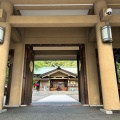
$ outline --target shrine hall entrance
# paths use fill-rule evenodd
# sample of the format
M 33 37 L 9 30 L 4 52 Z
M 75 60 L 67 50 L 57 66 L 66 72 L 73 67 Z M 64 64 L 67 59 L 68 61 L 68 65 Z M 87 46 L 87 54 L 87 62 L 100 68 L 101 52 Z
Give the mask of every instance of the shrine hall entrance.
M 60 91 L 62 90 L 63 91 L 68 91 L 68 81 L 66 80 L 61 80 L 57 79 L 59 80 L 51 80 L 50 83 L 50 91 L 57 91 L 55 90 Z M 58 86 L 59 86 L 59 87 L 58 88 Z

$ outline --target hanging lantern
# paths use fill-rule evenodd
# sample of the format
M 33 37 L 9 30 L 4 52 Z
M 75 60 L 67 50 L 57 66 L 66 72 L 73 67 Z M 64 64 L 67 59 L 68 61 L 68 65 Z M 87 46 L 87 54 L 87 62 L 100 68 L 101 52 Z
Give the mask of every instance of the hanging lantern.
M 102 41 L 105 42 L 111 43 L 112 41 L 112 37 L 111 26 L 110 25 L 106 25 L 102 27 L 101 28 Z
M 4 41 L 4 33 L 5 29 L 2 27 L 0 27 L 0 43 L 3 43 Z

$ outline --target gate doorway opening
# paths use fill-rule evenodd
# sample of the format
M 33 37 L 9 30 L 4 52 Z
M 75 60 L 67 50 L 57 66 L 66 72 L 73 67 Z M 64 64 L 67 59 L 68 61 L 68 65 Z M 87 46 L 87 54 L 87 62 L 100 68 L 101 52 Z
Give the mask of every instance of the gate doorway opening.
M 81 44 L 83 45 L 32 45 L 32 47 L 34 54 L 34 60 L 76 60 L 77 64 L 77 70 L 78 86 L 78 101 L 82 103 L 83 104 L 88 104 L 88 91 L 87 82 L 86 67 L 85 50 L 85 45 Z M 50 91 L 53 90 L 54 90 L 53 84 L 54 80 L 51 79 L 50 84 L 51 82 Z M 68 82 L 66 82 L 66 87 L 64 87 L 62 88 L 68 90 L 67 86 Z M 48 77 L 47 75 L 46 77 Z M 71 90 L 73 90 L 72 88 Z
M 4 93 L 4 98 L 3 105 L 6 105 L 4 104 L 9 105 L 10 93 L 11 88 L 12 76 L 13 65 L 14 55 L 14 51 L 12 48 L 9 52 L 8 63 L 7 62 L 6 76 L 5 84 Z
M 59 66 L 58 65 L 56 69 L 61 69 L 61 72 L 65 75 L 67 74 L 67 76 L 62 76 L 63 77 L 62 79 L 57 76 L 56 75 L 56 79 L 53 79 L 51 75 L 50 81 L 48 81 L 50 86 L 49 89 L 50 92 L 58 92 L 58 86 L 59 86 L 61 90 L 60 92 L 62 92 L 67 91 L 67 92 L 71 91 L 71 92 L 75 91 L 74 80 L 77 78 L 78 83 L 77 83 L 76 87 L 78 91 L 78 93 L 77 91 L 78 96 L 77 100 L 81 103 L 84 104 L 88 104 L 88 91 L 87 82 L 86 67 L 85 50 L 85 46 L 84 44 L 80 45 L 58 45 L 32 45 L 26 44 L 25 46 L 24 65 L 23 75 L 22 88 L 21 101 L 21 105 L 30 105 L 32 102 L 32 94 L 35 93 L 31 90 L 36 86 L 33 86 L 34 72 L 35 66 L 34 61 L 43 60 L 66 60 L 64 61 L 71 60 L 75 60 L 77 64 L 76 73 L 77 75 L 73 74 L 75 73 L 70 74 L 68 70 L 66 73 L 66 70 L 59 68 Z M 43 91 L 47 89 L 47 87 L 46 86 L 41 84 L 40 89 L 39 87 L 40 91 L 44 90 Z M 47 74 L 44 74 L 44 76 L 40 76 L 39 78 L 45 79 L 49 78 Z M 7 96 L 11 95 L 10 94 L 10 89 L 8 93 L 7 91 Z M 6 101 L 9 101 L 9 96 L 7 100 L 6 98 Z M 70 84 L 72 85 L 72 87 L 67 85 Z M 68 81 L 68 79 L 71 79 L 71 81 Z M 58 79 L 57 80 L 57 81 L 54 80 Z
M 113 49 L 114 58 L 116 71 L 117 83 L 119 96 L 120 99 L 120 49 Z

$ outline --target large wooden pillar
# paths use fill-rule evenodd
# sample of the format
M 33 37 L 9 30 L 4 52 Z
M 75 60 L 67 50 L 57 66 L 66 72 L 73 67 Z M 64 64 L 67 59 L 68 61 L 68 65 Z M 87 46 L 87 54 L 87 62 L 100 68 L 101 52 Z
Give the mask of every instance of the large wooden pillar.
M 86 61 L 88 80 L 88 86 L 89 100 L 89 104 L 92 105 L 98 105 L 100 104 L 100 100 L 99 87 L 98 81 L 97 66 L 96 54 L 95 47 L 95 43 L 89 43 L 87 44 L 86 45 L 86 59 L 87 63 Z
M 101 37 L 101 27 L 105 25 L 105 22 L 103 22 L 99 21 L 96 26 L 96 30 L 97 44 L 98 51 L 99 63 L 100 73 L 101 81 L 102 93 L 103 97 L 103 101 L 104 109 L 107 110 L 120 110 L 120 103 L 118 93 L 117 83 L 116 76 L 114 61 L 113 52 L 112 43 L 103 43 Z M 103 0 L 99 0 L 95 3 L 94 8 L 95 8 L 94 10 L 95 14 L 97 14 L 99 18 L 99 14 L 99 13 L 102 8 L 107 7 L 107 5 L 105 1 Z
M 4 22 L 5 26 L 4 25 L 5 29 L 5 33 L 4 42 L 3 44 L 0 44 L 0 112 L 3 108 L 3 102 L 4 94 L 4 90 L 6 75 L 6 71 L 8 58 L 9 48 L 10 40 L 11 30 L 11 26 L 8 22 L 8 19 L 11 14 L 12 16 L 13 10 L 13 5 L 9 2 L 1 2 L 1 6 L 0 7 L 5 11 L 7 15 L 6 22 Z M 3 23 L 0 23 L 1 26 Z
M 16 43 L 15 48 L 14 58 L 13 67 L 12 77 L 11 88 L 10 95 L 9 106 L 17 106 L 21 105 L 21 98 L 22 84 L 23 74 L 24 58 L 25 45 L 22 43 Z

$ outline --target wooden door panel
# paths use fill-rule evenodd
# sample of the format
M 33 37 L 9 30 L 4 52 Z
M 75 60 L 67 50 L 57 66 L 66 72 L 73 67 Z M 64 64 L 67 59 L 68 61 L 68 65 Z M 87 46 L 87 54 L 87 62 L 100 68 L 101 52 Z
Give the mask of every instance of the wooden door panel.
M 80 45 L 79 48 L 78 61 L 79 69 L 78 70 L 79 74 L 78 78 L 79 76 L 79 101 L 83 104 L 88 104 L 88 90 L 87 81 L 86 66 L 85 50 L 85 45 Z
M 30 65 L 31 67 L 30 63 L 32 62 L 32 63 L 34 67 L 34 58 L 33 49 L 30 45 L 26 45 L 25 48 L 25 53 L 24 68 L 23 79 L 22 92 L 22 96 L 21 103 L 23 104 L 27 104 L 28 106 L 31 102 L 32 98 L 32 85 L 33 73 L 33 69 L 31 72 Z

